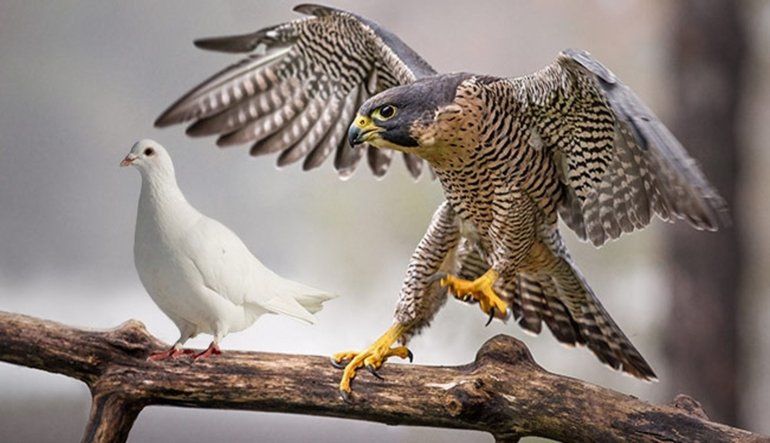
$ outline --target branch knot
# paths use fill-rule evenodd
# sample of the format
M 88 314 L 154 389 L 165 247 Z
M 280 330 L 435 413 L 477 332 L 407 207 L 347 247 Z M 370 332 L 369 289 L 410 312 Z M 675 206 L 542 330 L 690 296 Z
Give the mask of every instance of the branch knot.
M 529 350 L 523 342 L 513 337 L 503 334 L 499 334 L 485 342 L 479 350 L 476 356 L 475 365 L 479 366 L 489 364 L 519 366 L 525 367 L 534 370 L 537 366 Z
M 105 337 L 112 346 L 125 352 L 132 356 L 142 355 L 146 353 L 148 349 L 154 349 L 161 348 L 165 346 L 162 342 L 150 334 L 143 323 L 137 320 L 132 319 L 123 323 L 116 328 L 104 332 Z

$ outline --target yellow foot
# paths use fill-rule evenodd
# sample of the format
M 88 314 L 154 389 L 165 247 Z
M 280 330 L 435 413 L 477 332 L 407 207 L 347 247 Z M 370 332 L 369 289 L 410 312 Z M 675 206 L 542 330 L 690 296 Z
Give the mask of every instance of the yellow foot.
M 376 377 L 382 379 L 382 377 L 376 372 L 389 357 L 395 356 L 405 359 L 413 360 L 413 354 L 407 347 L 403 346 L 391 347 L 402 336 L 406 328 L 402 325 L 397 323 L 390 328 L 368 348 L 361 352 L 343 352 L 335 354 L 331 357 L 332 363 L 335 367 L 344 368 L 343 375 L 339 387 L 343 399 L 348 400 L 351 392 L 350 384 L 358 369 L 365 367 Z
M 473 300 L 479 302 L 480 307 L 483 312 L 490 315 L 486 325 L 489 325 L 495 316 L 502 319 L 507 317 L 508 303 L 501 299 L 494 291 L 493 286 L 498 277 L 498 273 L 494 269 L 489 269 L 485 274 L 473 281 L 465 280 L 452 275 L 448 275 L 440 280 L 442 287 L 449 287 L 452 293 L 456 298 L 464 301 Z

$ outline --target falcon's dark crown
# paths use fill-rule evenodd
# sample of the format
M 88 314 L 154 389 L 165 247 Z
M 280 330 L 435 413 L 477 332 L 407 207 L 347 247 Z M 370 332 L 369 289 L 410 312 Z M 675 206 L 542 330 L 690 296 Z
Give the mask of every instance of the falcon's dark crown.
M 384 139 L 399 146 L 408 147 L 418 147 L 418 143 L 411 134 L 410 130 L 415 122 L 426 119 L 432 121 L 436 110 L 452 103 L 456 94 L 457 88 L 461 82 L 472 76 L 466 73 L 456 73 L 427 77 L 410 84 L 389 89 L 378 94 L 364 102 L 357 113 L 363 116 L 369 116 L 377 126 L 384 130 L 379 135 Z M 395 116 L 386 120 L 379 119 L 372 114 L 377 110 L 386 106 L 394 106 L 397 110 Z

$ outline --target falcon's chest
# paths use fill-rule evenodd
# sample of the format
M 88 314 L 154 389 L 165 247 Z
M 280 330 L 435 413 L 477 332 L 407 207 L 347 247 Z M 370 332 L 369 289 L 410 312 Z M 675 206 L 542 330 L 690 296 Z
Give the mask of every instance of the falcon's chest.
M 536 207 L 545 214 L 544 220 L 553 220 L 559 195 L 559 183 L 553 162 L 545 151 L 535 131 L 523 131 L 521 135 L 512 130 L 505 136 L 492 137 L 486 140 L 495 140 L 476 146 L 472 155 L 463 158 L 463 162 L 452 168 L 436 168 L 435 172 L 440 180 L 447 200 L 463 221 L 473 224 L 482 235 L 486 234 L 495 220 L 504 224 L 518 215 L 511 212 L 513 207 L 532 207 L 527 204 L 522 206 L 520 202 L 525 200 L 534 202 Z
M 494 171 L 482 167 L 452 170 L 435 170 L 442 185 L 446 199 L 463 222 L 473 225 L 478 232 L 486 232 L 495 215 L 493 208 L 496 197 L 495 190 L 506 187 L 505 178 L 496 175 Z
M 436 150 L 443 151 L 438 162 L 431 161 L 443 187 L 447 199 L 455 211 L 462 219 L 475 225 L 480 232 L 485 233 L 494 219 L 501 220 L 514 215 L 505 213 L 505 207 L 511 207 L 512 201 L 520 199 L 532 199 L 544 210 L 552 206 L 557 182 L 552 160 L 529 115 L 510 103 L 510 95 L 503 88 L 505 84 L 492 85 L 471 81 L 460 86 L 450 113 L 446 111 L 437 121 Z

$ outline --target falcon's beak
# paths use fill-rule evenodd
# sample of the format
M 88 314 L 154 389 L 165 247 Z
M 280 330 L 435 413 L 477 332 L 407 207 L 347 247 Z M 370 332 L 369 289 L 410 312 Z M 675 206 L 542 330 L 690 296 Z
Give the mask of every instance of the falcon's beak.
M 378 137 L 378 133 L 382 131 L 382 129 L 376 125 L 370 117 L 364 116 L 358 114 L 348 131 L 348 139 L 352 148 L 359 144 L 370 141 L 374 138 Z
M 137 157 L 131 154 L 129 154 L 120 162 L 120 166 L 123 167 L 131 165 L 133 162 Z

